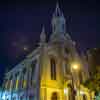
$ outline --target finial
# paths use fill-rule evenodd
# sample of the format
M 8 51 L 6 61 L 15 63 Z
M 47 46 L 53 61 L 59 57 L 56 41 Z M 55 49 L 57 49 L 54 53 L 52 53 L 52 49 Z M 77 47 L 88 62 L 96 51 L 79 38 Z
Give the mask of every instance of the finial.
M 42 29 L 40 36 L 40 42 L 43 43 L 47 40 L 46 39 L 45 28 L 43 24 Z
M 62 14 L 59 6 L 59 3 L 57 1 L 56 6 L 56 11 L 55 12 L 56 16 L 60 16 Z
M 42 28 L 42 32 L 40 33 L 45 33 L 45 28 L 43 24 Z
M 59 5 L 58 1 L 56 4 L 56 8 L 54 14 L 53 12 L 53 17 L 55 17 L 62 16 L 63 18 L 63 14 L 59 6 Z
M 57 0 L 56 7 L 57 10 L 59 8 L 59 4 Z

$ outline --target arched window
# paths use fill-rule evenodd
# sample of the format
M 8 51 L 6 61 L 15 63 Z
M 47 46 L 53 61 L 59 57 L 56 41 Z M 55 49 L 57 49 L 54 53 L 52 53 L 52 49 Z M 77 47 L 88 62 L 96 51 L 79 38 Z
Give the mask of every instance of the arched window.
M 32 60 L 31 67 L 31 87 L 33 83 L 33 79 L 36 67 L 37 61 L 38 60 L 34 60 L 33 62 Z
M 68 48 L 65 48 L 65 54 L 67 54 L 67 56 L 70 52 Z
M 24 96 L 22 96 L 24 95 L 20 96 L 20 100 L 24 100 Z
M 22 88 L 26 88 L 26 80 L 25 80 L 26 68 L 24 68 L 22 72 L 23 73 L 22 76 Z
M 12 81 L 12 77 L 13 79 L 12 74 L 9 79 L 10 81 L 9 89 L 12 90 L 12 84 L 13 86 Z
M 51 100 L 58 100 L 58 96 L 56 92 L 54 92 L 51 97 Z
M 52 80 L 56 80 L 56 64 L 55 59 L 51 58 L 50 60 L 51 68 L 51 78 Z

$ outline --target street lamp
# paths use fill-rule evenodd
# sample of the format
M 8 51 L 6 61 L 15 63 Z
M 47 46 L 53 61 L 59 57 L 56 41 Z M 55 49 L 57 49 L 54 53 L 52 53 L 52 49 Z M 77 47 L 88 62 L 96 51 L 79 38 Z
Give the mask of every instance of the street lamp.
M 71 66 L 71 72 L 74 71 L 78 71 L 79 69 L 79 64 L 77 63 L 72 63 Z
M 68 89 L 66 88 L 64 88 L 64 93 L 65 95 L 68 94 Z
M 71 71 L 70 71 L 71 73 L 72 85 L 71 89 L 72 87 L 72 92 L 73 98 L 71 99 L 75 100 L 75 96 L 76 92 L 74 86 L 74 85 L 73 72 L 75 72 L 79 71 L 79 64 L 77 63 L 72 63 L 71 66 Z

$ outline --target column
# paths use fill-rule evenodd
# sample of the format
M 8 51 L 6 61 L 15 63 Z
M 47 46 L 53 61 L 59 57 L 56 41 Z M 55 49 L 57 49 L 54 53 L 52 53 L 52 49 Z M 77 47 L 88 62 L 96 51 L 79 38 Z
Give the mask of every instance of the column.
M 17 92 L 18 98 L 18 100 L 20 100 L 20 95 L 21 83 L 21 79 L 22 71 L 21 69 L 18 73 L 20 74 L 17 75 L 17 79 L 16 81 L 17 89 L 16 87 L 18 94 Z
M 26 86 L 26 100 L 30 100 L 28 99 L 29 97 L 29 90 L 31 89 L 30 86 L 31 76 L 31 72 L 30 67 L 31 63 L 28 59 L 25 65 L 26 67 L 26 78 L 25 76 L 26 80 L 26 83 L 27 81 Z

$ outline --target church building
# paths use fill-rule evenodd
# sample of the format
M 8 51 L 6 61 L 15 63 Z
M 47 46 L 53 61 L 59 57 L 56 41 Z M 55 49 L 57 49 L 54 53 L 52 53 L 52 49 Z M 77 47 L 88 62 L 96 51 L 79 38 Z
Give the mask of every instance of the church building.
M 56 8 L 53 14 L 51 21 L 52 31 L 48 40 L 48 42 L 46 35 L 45 28 L 43 25 L 42 30 L 40 36 L 40 41 L 38 47 L 32 52 L 28 55 L 26 57 L 23 61 L 16 65 L 13 69 L 6 73 L 5 72 L 5 76 L 3 86 L 3 90 L 1 98 L 1 100 L 93 100 L 90 98 L 93 98 L 93 93 L 87 88 L 83 85 L 82 84 L 88 77 L 89 79 L 88 66 L 85 57 L 79 55 L 75 46 L 75 43 L 67 32 L 66 26 L 66 20 L 57 2 Z

